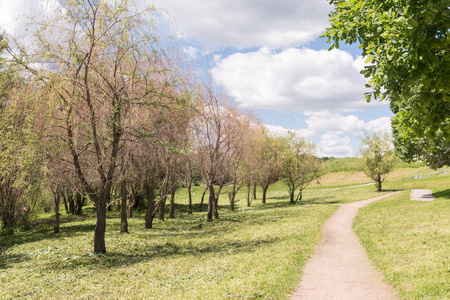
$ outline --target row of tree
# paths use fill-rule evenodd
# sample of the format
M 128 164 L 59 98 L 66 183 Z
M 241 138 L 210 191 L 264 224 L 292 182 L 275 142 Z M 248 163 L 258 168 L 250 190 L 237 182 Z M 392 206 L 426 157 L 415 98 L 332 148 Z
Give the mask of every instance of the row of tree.
M 290 202 L 301 200 L 303 189 L 322 173 L 322 165 L 314 155 L 314 146 L 309 142 L 292 134 L 286 137 L 271 136 L 253 115 L 234 106 L 227 95 L 218 93 L 212 84 L 198 83 L 183 61 L 171 39 L 162 35 L 163 30 L 156 25 L 160 14 L 152 8 L 140 10 L 130 1 L 80 0 L 65 2 L 63 11 L 47 20 L 35 21 L 30 28 L 32 34 L 24 43 L 14 39 L 1 38 L 1 49 L 7 52 L 8 59 L 0 60 L 0 132 L 2 136 L 0 144 L 0 217 L 3 228 L 11 228 L 27 217 L 41 199 L 51 197 L 56 216 L 55 232 L 59 232 L 59 203 L 69 203 L 69 211 L 80 212 L 84 201 L 92 202 L 96 210 L 96 223 L 94 235 L 94 252 L 106 253 L 105 238 L 107 209 L 116 206 L 121 208 L 121 232 L 128 232 L 127 218 L 132 212 L 131 207 L 146 208 L 145 227 L 150 229 L 155 216 L 163 221 L 167 199 L 169 203 L 169 217 L 175 217 L 175 192 L 182 183 L 187 187 L 189 196 L 188 212 L 192 212 L 191 185 L 200 179 L 209 191 L 207 221 L 218 218 L 218 203 L 223 187 L 227 186 L 230 208 L 234 209 L 237 193 L 242 186 L 248 186 L 248 205 L 250 205 L 250 187 L 261 185 L 263 189 L 263 203 L 269 186 L 281 178 L 285 179 L 290 191 Z

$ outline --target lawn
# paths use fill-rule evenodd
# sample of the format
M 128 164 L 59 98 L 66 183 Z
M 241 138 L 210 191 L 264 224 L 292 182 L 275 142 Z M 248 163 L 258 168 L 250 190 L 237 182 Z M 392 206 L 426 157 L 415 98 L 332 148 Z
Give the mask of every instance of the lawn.
M 185 203 L 178 205 L 177 218 L 155 223 L 154 229 L 144 230 L 143 213 L 137 212 L 129 222 L 130 234 L 119 234 L 120 218 L 117 212 L 109 213 L 106 240 L 108 254 L 92 255 L 92 239 L 95 220 L 91 218 L 61 224 L 61 234 L 53 235 L 51 224 L 42 224 L 29 231 L 17 232 L 13 235 L 0 237 L 0 299 L 20 298 L 39 299 L 57 298 L 72 299 L 121 299 L 253 299 L 257 298 L 282 299 L 292 290 L 300 278 L 303 266 L 321 237 L 320 229 L 324 222 L 338 207 L 309 201 L 300 205 L 289 205 L 287 196 L 281 192 L 268 199 L 269 204 L 263 205 L 256 200 L 251 208 L 240 207 L 233 213 L 224 206 L 220 209 L 221 218 L 211 223 L 205 223 L 205 212 L 187 215 Z
M 354 228 L 372 260 L 388 282 L 396 288 L 400 295 L 401 299 L 450 299 L 450 175 L 446 174 L 415 180 L 403 180 L 386 184 L 391 188 L 395 187 L 407 189 L 412 188 L 422 188 L 431 189 L 437 200 L 430 202 L 410 201 L 410 191 L 406 190 L 396 196 L 378 201 L 361 210 L 354 223 Z
M 177 218 L 154 222 L 154 229 L 144 229 L 143 212 L 136 211 L 129 221 L 130 234 L 119 234 L 120 220 L 118 212 L 108 212 L 106 239 L 107 254 L 94 255 L 92 242 L 95 219 L 91 217 L 68 221 L 61 225 L 61 234 L 53 235 L 51 224 L 41 224 L 28 231 L 17 230 L 13 235 L 0 237 L 0 299 L 45 299 L 49 298 L 78 299 L 285 299 L 301 278 L 302 269 L 321 237 L 321 227 L 330 215 L 342 204 L 379 196 L 374 186 L 349 187 L 351 183 L 342 181 L 339 175 L 327 185 L 308 188 L 301 203 L 294 205 L 288 204 L 288 191 L 281 182 L 270 187 L 266 206 L 260 203 L 261 190 L 250 208 L 246 207 L 245 189 L 238 196 L 237 211 L 229 211 L 226 193 L 220 197 L 220 219 L 207 224 L 204 212 L 197 212 L 203 187 L 195 187 L 195 212 L 191 215 L 187 214 L 186 190 L 180 190 L 177 195 Z M 448 292 L 449 274 L 449 190 L 442 187 L 450 178 L 444 175 L 416 180 L 407 179 L 399 175 L 385 184 L 386 191 L 391 189 L 429 186 L 441 199 L 428 203 L 409 202 L 407 192 L 377 202 L 362 211 L 355 224 L 357 231 L 377 267 L 406 299 L 427 298 L 441 299 Z M 85 209 L 85 216 L 93 215 L 92 207 Z M 359 178 L 354 184 L 358 184 L 367 180 Z

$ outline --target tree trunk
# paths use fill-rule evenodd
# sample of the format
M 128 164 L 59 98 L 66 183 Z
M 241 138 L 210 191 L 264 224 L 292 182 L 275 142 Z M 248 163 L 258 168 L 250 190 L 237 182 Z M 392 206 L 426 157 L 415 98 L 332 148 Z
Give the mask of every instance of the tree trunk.
M 176 189 L 174 188 L 176 187 L 172 188 L 170 200 L 169 210 L 169 214 L 168 218 L 172 218 L 171 219 L 175 218 L 175 205 L 174 201 L 175 199 L 175 195 Z
M 189 182 L 187 186 L 188 194 L 188 213 L 191 214 L 192 214 L 192 195 L 191 190 L 192 182 Z
M 290 192 L 290 203 L 293 204 L 295 203 L 295 189 L 292 189 L 291 187 Z
M 106 253 L 105 238 L 106 223 L 107 199 L 102 199 L 103 197 L 97 201 L 96 206 L 97 217 L 96 224 L 94 232 L 94 252 L 97 253 Z
M 211 184 L 209 187 L 209 199 L 208 204 L 207 221 L 210 222 L 211 222 L 213 218 L 213 212 L 215 201 L 215 195 L 214 186 Z
M 127 191 L 126 184 L 125 182 L 121 182 L 120 190 L 121 194 L 121 222 L 120 233 L 128 233 L 128 229 L 127 212 Z
M 153 183 L 148 184 L 147 182 L 144 187 L 147 195 L 147 208 L 145 218 L 145 228 L 150 229 L 152 228 L 153 219 L 154 217 L 153 213 L 155 209 L 154 196 L 154 188 Z
M 69 211 L 71 214 L 75 214 L 75 203 L 73 194 L 71 194 L 71 196 L 70 194 L 68 198 L 69 204 Z
M 202 194 L 201 201 L 199 206 L 199 210 L 201 213 L 202 209 L 202 208 L 204 200 L 205 195 L 207 190 L 208 190 L 208 186 L 206 186 Z
M 251 205 L 250 195 L 251 193 L 251 185 L 249 181 L 247 184 L 247 207 L 250 207 Z
M 381 174 L 378 174 L 377 187 L 379 192 L 380 191 L 382 190 L 382 185 Z
M 63 201 L 65 208 L 66 214 L 70 213 L 69 212 L 68 206 L 67 203 L 67 199 L 66 195 L 62 192 Z
M 221 193 L 222 187 L 223 189 L 223 185 L 222 183 L 219 187 L 218 191 L 215 196 L 214 205 L 214 215 L 215 219 L 219 219 L 218 206 L 218 201 Z
M 76 195 L 76 215 L 81 215 L 82 213 L 82 209 L 83 203 L 82 196 L 81 194 L 77 192 Z
M 229 194 L 230 202 L 230 210 L 234 211 L 235 209 L 235 197 L 237 192 L 236 191 L 236 183 L 234 180 L 233 185 L 233 189 L 231 193 Z
M 266 184 L 262 186 L 263 190 L 262 199 L 262 203 L 265 204 L 266 202 L 266 196 L 269 185 L 267 184 Z
M 60 220 L 59 207 L 61 194 L 58 190 L 54 195 L 55 209 L 54 207 L 55 215 L 54 234 L 56 234 L 60 233 Z
M 133 212 L 134 200 L 132 203 L 131 200 L 128 206 L 127 205 L 128 211 L 127 209 L 128 214 L 128 218 L 132 218 L 133 216 Z
M 253 188 L 253 199 L 256 200 L 257 199 L 256 192 L 257 187 L 256 183 L 254 183 Z
M 162 221 L 164 221 L 165 213 L 165 209 L 166 197 L 168 196 L 164 195 L 161 195 L 160 205 L 159 208 L 158 219 Z
M 299 190 L 299 194 L 297 196 L 296 202 L 299 201 L 303 200 L 302 199 L 302 196 L 303 188 L 300 188 Z
M 231 195 L 230 200 L 230 210 L 234 211 L 235 209 L 235 199 L 236 193 L 233 192 Z

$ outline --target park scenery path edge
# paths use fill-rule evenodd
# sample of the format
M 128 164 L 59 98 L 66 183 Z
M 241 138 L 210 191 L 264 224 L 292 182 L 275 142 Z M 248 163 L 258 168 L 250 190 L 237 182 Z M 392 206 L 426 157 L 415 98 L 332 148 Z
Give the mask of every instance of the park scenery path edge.
M 289 299 L 367 299 L 381 299 L 386 300 L 399 298 L 393 288 L 383 281 L 382 277 L 374 268 L 352 227 L 354 218 L 358 213 L 359 209 L 375 201 L 392 196 L 401 191 L 396 191 L 377 197 L 361 201 L 349 203 L 341 206 L 327 221 L 323 227 L 323 237 L 321 242 L 317 245 L 314 253 L 308 261 L 304 269 L 303 277 Z

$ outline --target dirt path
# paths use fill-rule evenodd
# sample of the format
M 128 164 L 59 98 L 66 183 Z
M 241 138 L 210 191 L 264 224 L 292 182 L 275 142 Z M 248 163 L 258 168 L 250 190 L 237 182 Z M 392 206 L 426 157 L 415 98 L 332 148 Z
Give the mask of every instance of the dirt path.
M 310 299 L 319 300 L 330 299 L 361 300 L 378 299 L 382 300 L 397 299 L 395 291 L 383 281 L 381 275 L 376 272 L 368 258 L 365 250 L 361 245 L 358 238 L 352 229 L 353 219 L 357 215 L 359 208 L 363 207 L 372 202 L 394 195 L 399 192 L 393 192 L 379 197 L 343 205 L 328 219 L 323 228 L 323 238 L 305 267 L 302 279 L 290 299 Z

